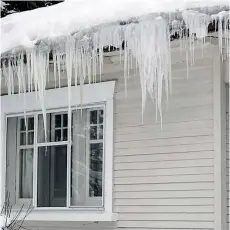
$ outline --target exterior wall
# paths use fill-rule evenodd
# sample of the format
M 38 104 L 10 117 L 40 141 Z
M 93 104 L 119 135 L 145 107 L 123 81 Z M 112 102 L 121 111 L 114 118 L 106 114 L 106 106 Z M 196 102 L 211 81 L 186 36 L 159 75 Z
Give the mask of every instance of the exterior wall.
M 227 119 L 226 125 L 227 123 L 226 132 L 227 132 L 226 135 L 227 138 L 226 139 L 227 147 L 226 145 L 227 155 L 227 201 L 228 199 L 227 206 L 227 215 L 228 215 L 227 219 L 228 225 L 228 229 L 230 229 L 230 147 L 229 149 L 230 141 L 230 134 L 229 132 L 230 128 L 229 117 L 230 119 L 229 108 L 229 86 L 227 86 L 227 104 L 226 121 Z
M 189 79 L 186 79 L 187 71 L 185 62 L 178 64 L 174 63 L 172 67 L 173 73 L 173 91 L 168 104 L 163 103 L 163 127 L 156 119 L 154 106 L 150 100 L 147 101 L 144 117 L 144 123 L 142 123 L 141 104 L 141 95 L 139 78 L 131 79 L 127 86 L 127 97 L 125 97 L 125 85 L 121 68 L 113 67 L 120 71 L 112 71 L 103 76 L 103 80 L 117 79 L 115 100 L 114 161 L 114 212 L 119 212 L 118 221 L 113 223 L 37 223 L 24 224 L 30 228 L 42 230 L 81 229 L 107 230 L 112 229 L 130 230 L 159 229 L 163 230 L 182 229 L 210 230 L 214 228 L 214 158 L 213 123 L 213 58 L 196 59 L 194 67 L 190 67 Z
M 213 175 L 214 171 L 213 164 L 213 104 L 212 59 L 198 60 L 190 71 L 188 80 L 185 79 L 186 73 L 186 65 L 173 65 L 173 91 L 167 110 L 165 109 L 163 115 L 163 126 L 161 131 L 159 122 L 155 122 L 155 113 L 151 101 L 147 102 L 143 125 L 141 118 L 141 97 L 138 79 L 133 82 L 128 83 L 128 93 L 125 99 L 123 78 L 119 79 L 117 88 L 116 101 L 115 160 L 115 189 L 115 211 L 119 213 L 118 227 L 129 229 L 138 228 L 142 229 L 147 228 L 163 229 L 182 228 L 209 229 L 213 228 L 214 214 L 213 215 L 214 180 Z

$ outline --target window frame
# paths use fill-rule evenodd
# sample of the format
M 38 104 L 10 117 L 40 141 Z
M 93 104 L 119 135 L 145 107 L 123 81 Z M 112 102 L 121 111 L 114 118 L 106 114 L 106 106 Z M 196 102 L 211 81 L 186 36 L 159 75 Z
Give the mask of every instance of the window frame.
M 20 151 L 26 149 L 33 149 L 33 158 L 34 156 L 35 147 L 34 144 L 30 145 L 29 145 L 26 143 L 25 145 L 21 145 L 20 140 L 21 131 L 20 128 L 21 123 L 21 119 L 24 119 L 24 117 L 20 116 L 14 116 L 17 117 L 18 121 L 16 129 L 17 142 L 16 145 L 16 187 L 15 191 L 16 205 L 20 205 L 24 204 L 24 205 L 28 206 L 33 203 L 33 198 L 20 198 L 20 183 L 19 185 L 20 177 Z M 26 117 L 29 118 L 35 118 L 34 115 L 30 115 Z M 33 129 L 34 134 L 34 138 L 33 142 L 35 143 L 35 129 Z M 27 132 L 27 130 L 26 130 L 22 132 Z M 34 126 L 35 128 L 35 123 Z M 8 116 L 7 117 L 8 119 Z
M 59 112 L 66 111 L 66 107 L 68 107 L 68 93 L 70 89 L 71 98 L 70 105 L 72 108 L 81 107 L 94 108 L 96 104 L 105 104 L 104 113 L 104 158 L 104 198 L 104 208 L 73 207 L 69 208 L 68 207 L 60 208 L 35 208 L 31 214 L 27 218 L 27 220 L 44 221 L 50 221 L 58 219 L 61 221 L 117 221 L 117 215 L 113 211 L 113 132 L 114 100 L 115 81 L 108 81 L 99 83 L 89 84 L 81 86 L 74 86 L 67 88 L 68 87 L 47 90 L 45 97 L 47 113 L 58 110 Z M 4 204 L 5 195 L 6 173 L 6 142 L 7 120 L 8 117 L 23 116 L 25 109 L 27 112 L 27 117 L 37 111 L 41 110 L 41 105 L 36 92 L 29 92 L 24 95 L 13 95 L 1 96 L 2 107 L 1 114 L 1 126 L 6 128 L 2 129 L 3 134 L 1 137 L 1 161 L 0 179 L 1 191 L 1 204 Z M 18 210 L 14 209 L 13 213 Z M 45 211 L 47 215 L 43 215 Z

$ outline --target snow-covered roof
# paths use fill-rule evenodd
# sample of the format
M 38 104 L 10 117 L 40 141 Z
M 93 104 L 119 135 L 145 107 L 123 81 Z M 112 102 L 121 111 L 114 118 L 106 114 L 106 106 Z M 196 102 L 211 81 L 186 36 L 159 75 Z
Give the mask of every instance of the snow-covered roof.
M 212 7 L 210 11 L 221 11 L 220 6 L 228 6 L 229 2 L 228 0 L 179 0 L 114 0 L 67 0 L 62 3 L 55 5 L 24 12 L 12 14 L 1 19 L 0 18 L 1 30 L 1 54 L 19 48 L 31 48 L 41 40 L 46 39 L 53 40 L 59 37 L 69 35 L 80 31 L 87 30 L 104 25 L 115 23 L 119 21 L 126 21 L 134 17 L 136 18 L 145 15 L 156 13 L 172 12 L 177 10 L 182 11 L 189 8 L 197 7 L 201 8 L 206 7 L 204 11 L 208 11 L 207 7 Z

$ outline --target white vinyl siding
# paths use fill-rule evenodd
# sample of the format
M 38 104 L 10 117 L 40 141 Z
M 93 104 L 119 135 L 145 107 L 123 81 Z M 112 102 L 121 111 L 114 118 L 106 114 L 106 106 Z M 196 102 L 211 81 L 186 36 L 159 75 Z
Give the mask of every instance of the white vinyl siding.
M 147 100 L 143 125 L 141 117 L 141 94 L 138 78 L 130 80 L 127 85 L 127 95 L 125 99 L 125 85 L 122 77 L 118 82 L 116 97 L 115 150 L 114 166 L 115 170 L 114 186 L 115 212 L 119 212 L 118 228 L 130 230 L 135 229 L 189 229 L 214 229 L 214 192 L 213 125 L 213 87 L 212 60 L 198 60 L 190 70 L 188 81 L 186 77 L 186 67 L 182 65 L 173 65 L 172 95 L 169 99 L 168 108 L 165 102 L 163 106 L 163 126 L 161 131 L 160 122 L 155 120 L 155 110 L 151 101 Z

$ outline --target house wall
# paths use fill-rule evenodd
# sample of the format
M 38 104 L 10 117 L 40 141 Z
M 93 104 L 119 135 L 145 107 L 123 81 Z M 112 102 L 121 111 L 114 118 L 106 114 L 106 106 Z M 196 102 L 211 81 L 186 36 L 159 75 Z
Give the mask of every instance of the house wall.
M 230 141 L 230 131 L 229 133 L 230 128 L 229 117 L 230 119 L 229 108 L 230 96 L 229 93 L 229 85 L 227 85 L 227 104 L 226 109 L 227 107 L 226 114 L 226 126 L 227 124 L 226 131 L 226 141 L 227 147 L 226 145 L 227 155 L 227 174 L 227 217 L 228 227 L 230 230 L 230 147 L 229 149 Z
M 119 214 L 117 222 L 113 223 L 30 223 L 24 224 L 32 229 L 46 230 L 71 229 L 111 229 L 130 230 L 159 229 L 163 230 L 182 229 L 214 229 L 214 154 L 213 121 L 213 56 L 197 59 L 189 71 L 189 78 L 186 80 L 187 70 L 185 61 L 177 63 L 179 52 L 172 55 L 173 63 L 172 67 L 173 73 L 173 91 L 168 104 L 163 102 L 163 127 L 156 119 L 154 106 L 150 100 L 147 101 L 144 116 L 144 123 L 142 123 L 141 104 L 141 95 L 139 78 L 130 79 L 127 88 L 127 94 L 125 98 L 125 85 L 121 68 L 118 64 L 113 64 L 102 77 L 103 80 L 117 79 L 115 101 L 115 115 L 114 165 L 114 211 Z
M 182 64 L 173 65 L 173 93 L 168 108 L 163 114 L 163 126 L 162 130 L 155 120 L 155 112 L 149 100 L 146 106 L 144 125 L 141 121 L 141 100 L 138 80 L 130 83 L 127 97 L 124 101 L 124 83 L 122 79 L 118 81 L 116 97 L 116 107 L 115 174 L 115 209 L 119 214 L 118 227 L 130 229 L 135 228 L 147 228 L 164 229 L 180 228 L 209 229 L 213 228 L 214 215 L 213 210 L 214 185 L 213 170 L 213 102 L 212 59 L 204 59 L 196 62 L 194 67 L 190 71 L 188 80 L 186 80 L 186 67 Z

